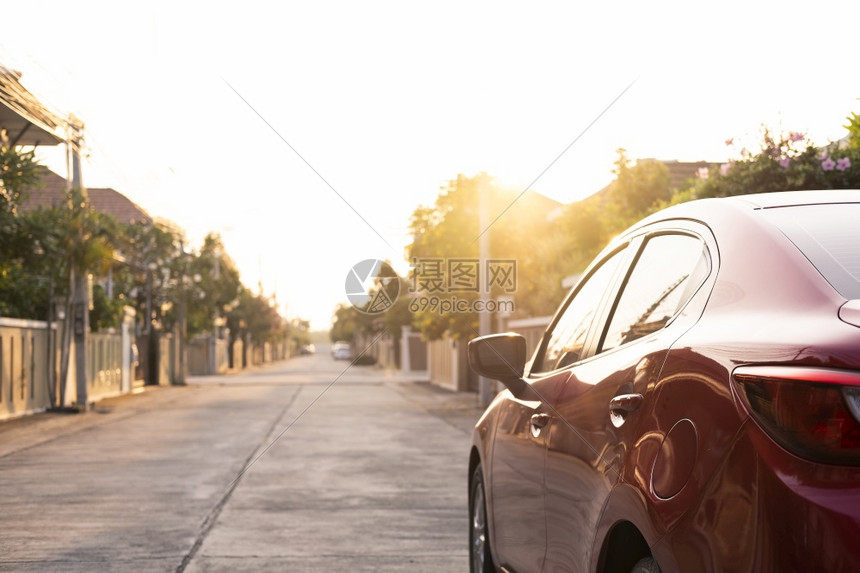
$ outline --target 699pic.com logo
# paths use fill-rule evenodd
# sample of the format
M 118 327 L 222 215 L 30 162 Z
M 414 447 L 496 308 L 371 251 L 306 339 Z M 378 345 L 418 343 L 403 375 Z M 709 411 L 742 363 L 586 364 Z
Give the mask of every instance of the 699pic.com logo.
M 345 283 L 345 289 L 348 300 L 357 310 L 366 314 L 382 314 L 394 305 L 400 293 L 400 279 L 389 263 L 378 259 L 368 259 L 355 264 L 348 272 Z

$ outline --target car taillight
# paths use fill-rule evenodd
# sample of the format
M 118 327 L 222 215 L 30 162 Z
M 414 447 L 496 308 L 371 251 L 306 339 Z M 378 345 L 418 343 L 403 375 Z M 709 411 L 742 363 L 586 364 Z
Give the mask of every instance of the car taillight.
M 825 368 L 764 366 L 748 366 L 736 368 L 733 377 L 750 412 L 759 425 L 781 446 L 800 457 L 823 463 L 845 465 L 860 465 L 860 377 L 860 373 Z

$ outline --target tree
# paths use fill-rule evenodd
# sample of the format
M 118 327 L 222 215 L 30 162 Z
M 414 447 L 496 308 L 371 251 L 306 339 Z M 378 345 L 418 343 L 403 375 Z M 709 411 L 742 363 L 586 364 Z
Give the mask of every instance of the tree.
M 60 376 L 61 386 L 60 397 L 65 396 L 65 388 L 70 360 L 72 334 L 82 326 L 78 322 L 87 323 L 86 309 L 73 306 L 79 297 L 79 291 L 86 283 L 85 277 L 91 273 L 98 274 L 105 271 L 113 259 L 117 229 L 115 219 L 92 210 L 84 193 L 79 189 L 72 189 L 67 194 L 65 205 L 51 208 L 40 208 L 19 217 L 18 232 L 22 241 L 30 247 L 21 251 L 19 261 L 21 268 L 27 268 L 31 278 L 41 278 L 49 284 L 49 294 L 42 290 L 45 309 L 50 302 L 49 295 L 55 293 L 65 298 L 64 311 L 65 323 L 60 344 Z M 19 294 L 26 285 L 19 283 L 16 287 Z M 81 308 L 80 314 L 73 313 L 73 308 Z M 42 315 L 27 318 L 46 318 Z M 30 309 L 38 312 L 44 309 Z
M 414 211 L 410 223 L 413 241 L 407 249 L 414 265 L 412 278 L 414 325 L 426 339 L 473 337 L 478 327 L 478 316 L 473 303 L 500 303 L 512 296 L 516 314 L 527 316 L 552 312 L 558 297 L 562 275 L 561 271 L 551 265 L 558 227 L 555 217 L 561 210 L 561 204 L 529 190 L 524 192 L 500 188 L 485 173 L 472 178 L 460 175 L 443 188 L 433 207 L 419 207 Z M 463 268 L 460 260 L 478 263 L 471 276 L 486 273 L 490 292 L 478 292 L 477 285 L 466 281 L 467 289 L 450 288 L 449 281 L 456 282 L 454 273 Z M 485 229 L 479 229 L 479 191 L 483 186 L 489 194 L 490 225 Z M 511 261 L 511 281 L 504 284 L 490 279 L 491 267 L 500 265 L 504 261 Z M 479 235 L 483 232 L 489 233 L 490 261 L 478 261 Z M 438 260 L 442 266 L 441 284 L 425 280 L 427 262 L 437 265 Z M 452 303 L 461 304 L 461 309 L 447 310 L 441 305 L 444 300 L 451 307 Z
M 359 312 L 355 307 L 349 304 L 339 303 L 334 312 L 333 321 L 329 334 L 331 342 L 344 341 L 352 341 L 358 332 L 365 332 L 370 328 L 371 320 L 370 315 Z
M 609 185 L 608 198 L 612 213 L 611 226 L 623 229 L 654 210 L 660 203 L 668 200 L 672 194 L 671 183 L 668 169 L 664 163 L 654 160 L 644 160 L 633 163 L 628 157 L 625 149 L 618 149 L 614 170 L 615 180 Z
M 216 326 L 216 322 L 224 318 L 237 302 L 242 285 L 238 271 L 225 250 L 220 235 L 210 232 L 205 238 L 199 254 L 189 262 L 188 271 L 195 285 L 196 296 L 189 299 L 187 313 L 189 336 L 212 330 Z
M 19 209 L 23 191 L 37 182 L 40 165 L 35 161 L 35 151 L 25 151 L 10 145 L 4 133 L 0 133 L 0 246 L 0 316 L 23 318 L 45 318 L 51 278 L 55 274 L 44 260 L 45 251 L 31 225 L 22 220 Z
M 286 324 L 278 312 L 276 302 L 271 298 L 267 298 L 261 293 L 255 294 L 247 288 L 241 287 L 236 299 L 236 303 L 227 313 L 226 317 L 231 339 L 236 340 L 244 340 L 249 339 L 252 344 L 256 345 L 283 340 L 287 333 Z
M 35 158 L 35 150 L 29 150 L 25 151 L 17 147 L 11 146 L 4 132 L 0 132 L 0 215 L 3 219 L 4 226 L 0 228 L 0 232 L 7 230 L 6 223 L 16 215 L 24 190 L 33 187 L 38 181 L 38 172 L 42 168 Z
M 310 322 L 303 319 L 297 318 L 292 320 L 289 330 L 292 340 L 295 344 L 295 348 L 301 348 L 311 343 Z
M 121 262 L 115 266 L 113 276 L 116 295 L 116 306 L 120 307 L 127 304 L 135 308 L 145 333 L 155 329 L 171 330 L 179 318 L 177 308 L 188 294 L 190 288 L 187 272 L 189 254 L 184 252 L 185 239 L 183 233 L 165 224 L 137 222 L 121 228 L 119 248 Z
M 399 293 L 393 304 L 383 312 L 370 312 L 369 306 L 374 301 L 370 300 L 363 306 L 358 308 L 351 304 L 342 303 L 337 306 L 334 312 L 332 324 L 329 334 L 331 342 L 344 341 L 352 341 L 357 334 L 364 333 L 376 334 L 383 330 L 387 332 L 395 339 L 399 340 L 402 334 L 402 328 L 412 323 L 412 314 L 409 308 L 408 282 L 394 271 L 390 264 L 382 265 L 378 276 L 384 281 L 378 286 L 390 293 Z M 392 281 L 397 281 L 396 286 Z
M 853 152 L 860 151 L 860 115 L 853 111 L 850 116 L 847 117 L 848 124 L 843 127 L 848 131 L 848 135 L 846 138 L 846 147 Z

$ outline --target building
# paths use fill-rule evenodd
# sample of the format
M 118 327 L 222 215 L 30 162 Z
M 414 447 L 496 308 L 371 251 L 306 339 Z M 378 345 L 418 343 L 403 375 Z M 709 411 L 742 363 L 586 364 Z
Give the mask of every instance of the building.
M 91 206 L 95 211 L 112 216 L 121 223 L 130 224 L 139 222 L 147 224 L 153 224 L 153 218 L 142 208 L 121 193 L 111 188 L 87 188 L 87 193 Z M 25 190 L 20 209 L 31 210 L 42 207 L 48 208 L 62 205 L 66 199 L 68 184 L 66 179 L 44 167 L 39 186 Z
M 66 122 L 44 105 L 20 83 L 21 73 L 0 65 L 0 128 L 4 133 L 10 146 L 25 145 L 29 146 L 48 145 L 56 145 L 67 142 L 65 136 Z

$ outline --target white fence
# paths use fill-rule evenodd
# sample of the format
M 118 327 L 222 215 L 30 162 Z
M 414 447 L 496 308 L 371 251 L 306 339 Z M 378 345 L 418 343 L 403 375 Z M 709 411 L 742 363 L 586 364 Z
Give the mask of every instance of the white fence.
M 56 349 L 57 329 L 55 324 L 49 328 L 46 322 L 0 318 L 0 419 L 4 419 L 44 410 L 51 406 L 56 390 Z
M 76 372 L 73 347 L 70 353 L 67 384 L 60 384 L 60 356 L 61 324 L 41 321 L 0 318 L 0 420 L 46 411 L 52 407 L 73 405 L 78 402 L 74 374 Z M 131 326 L 133 320 L 130 316 L 125 318 L 121 332 L 99 333 L 87 333 L 87 360 L 86 379 L 88 404 L 110 396 L 118 395 L 131 390 L 134 377 Z M 59 396 L 64 386 L 66 394 Z

